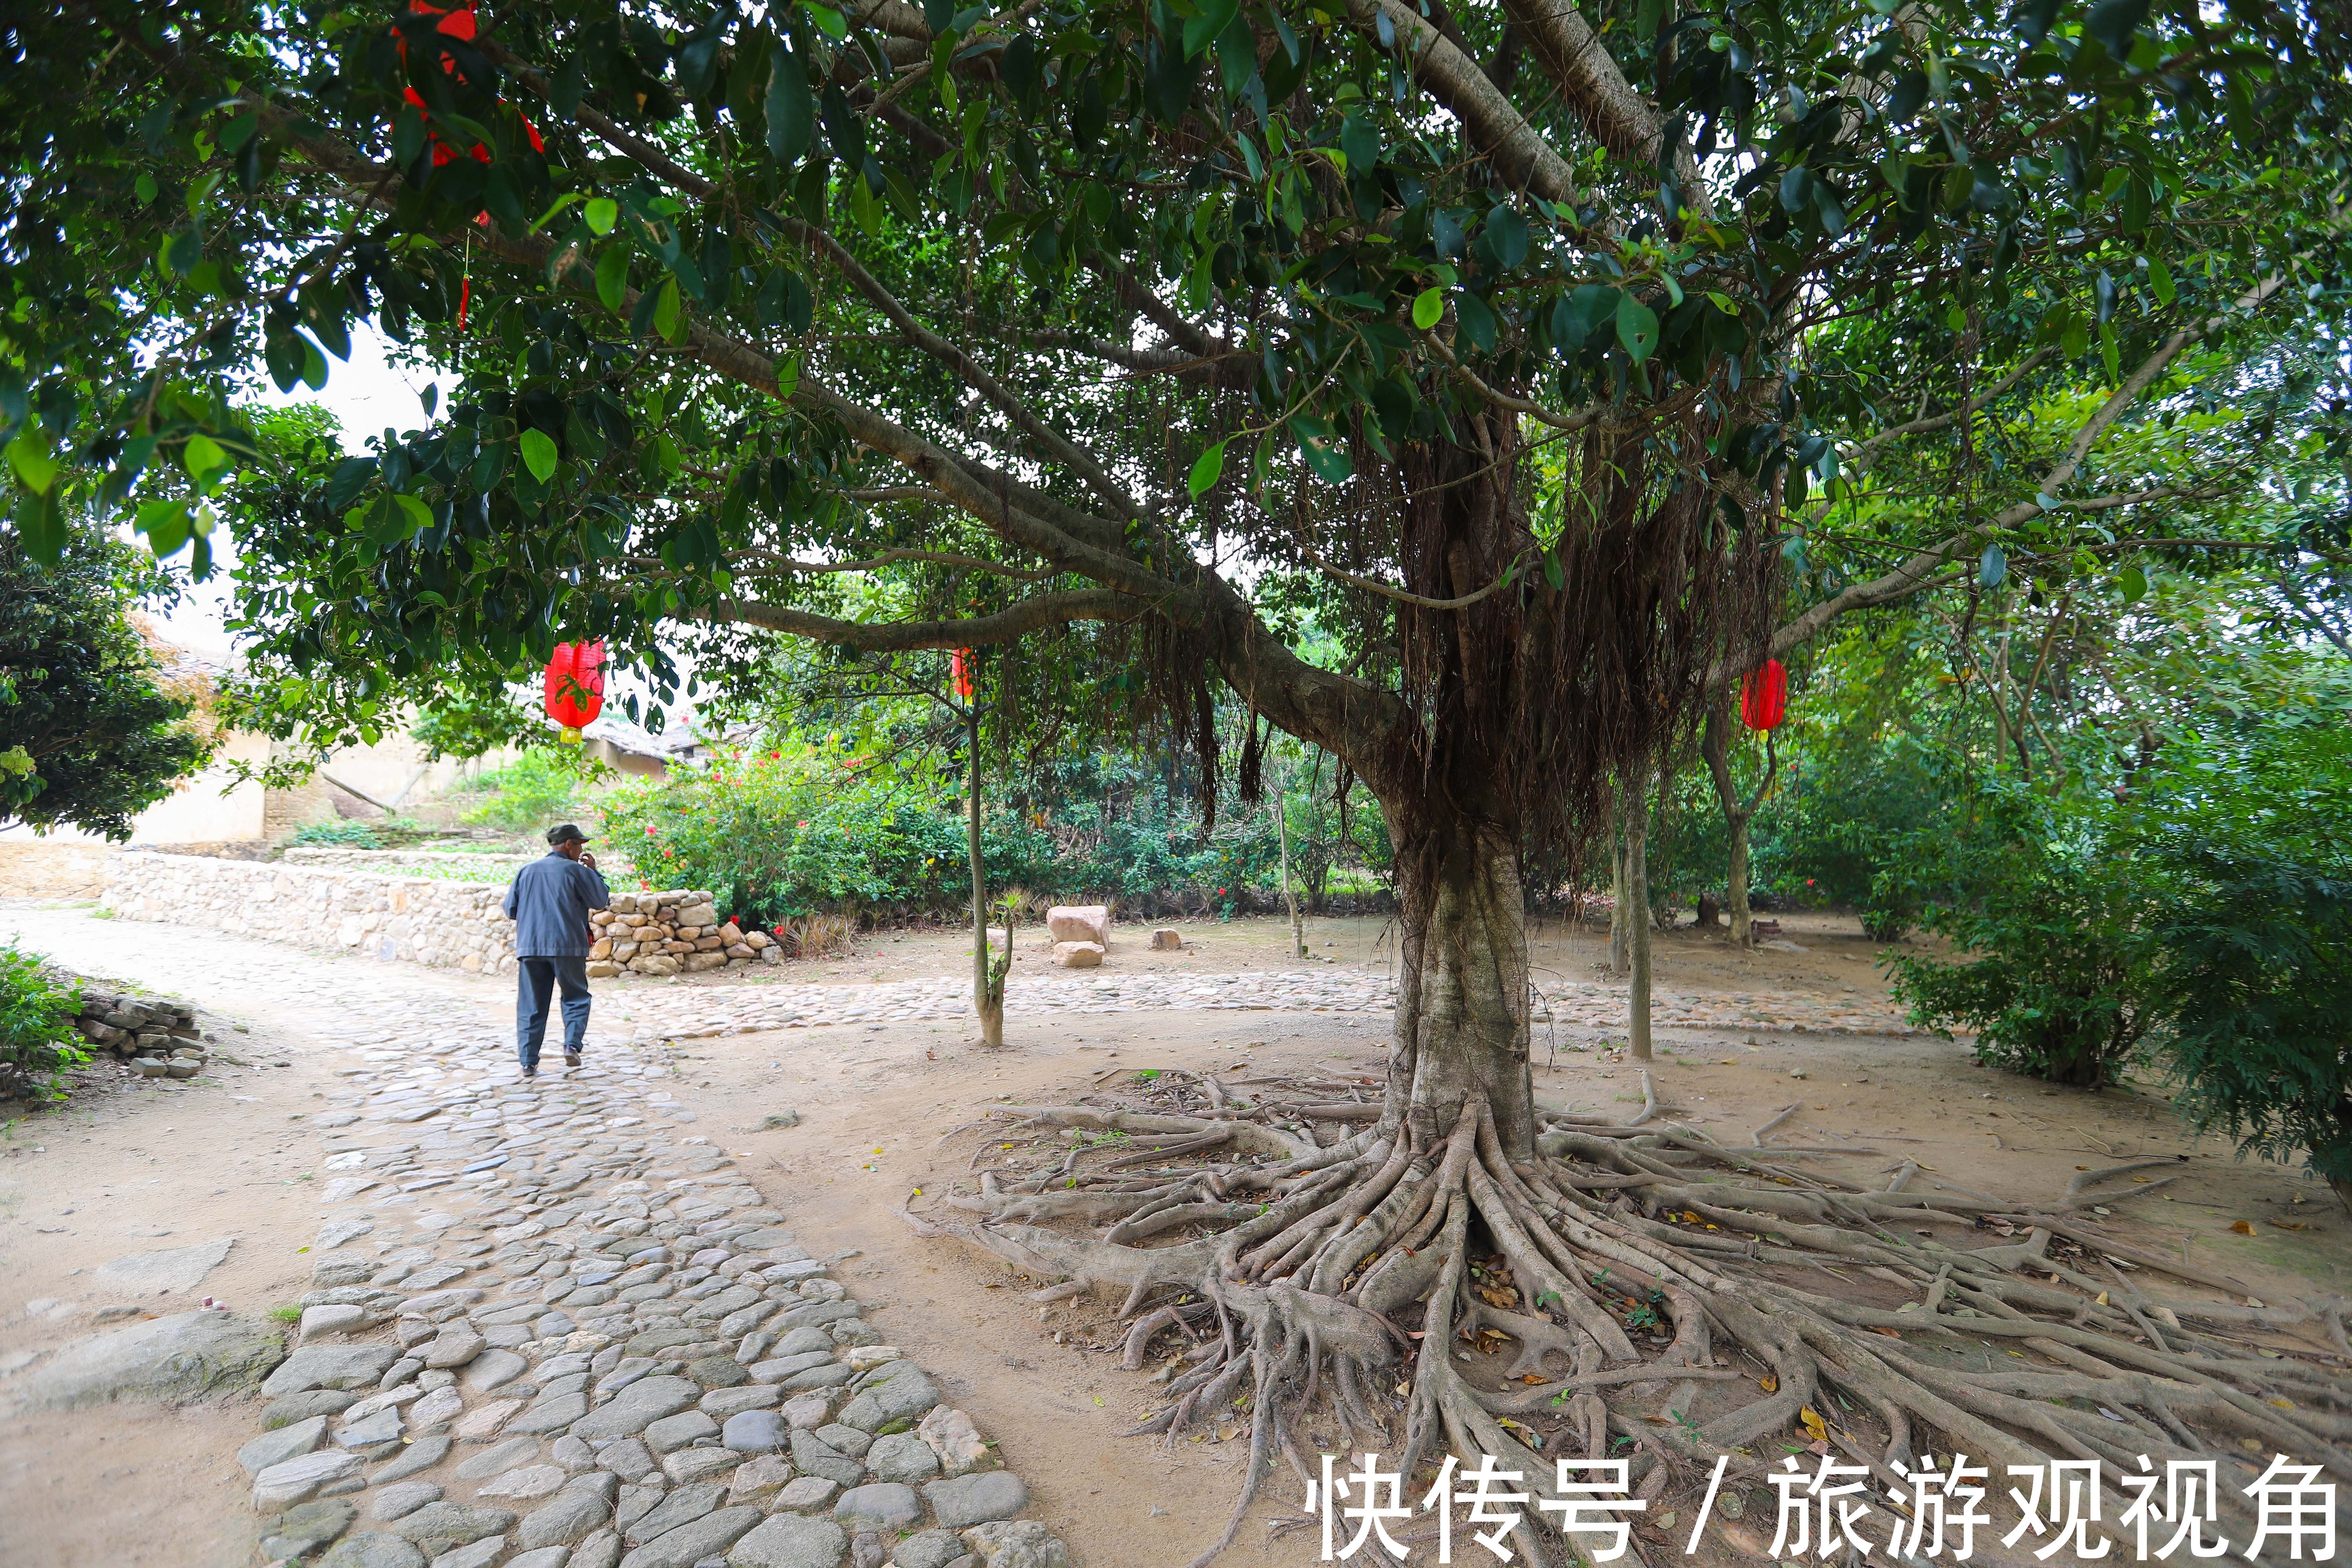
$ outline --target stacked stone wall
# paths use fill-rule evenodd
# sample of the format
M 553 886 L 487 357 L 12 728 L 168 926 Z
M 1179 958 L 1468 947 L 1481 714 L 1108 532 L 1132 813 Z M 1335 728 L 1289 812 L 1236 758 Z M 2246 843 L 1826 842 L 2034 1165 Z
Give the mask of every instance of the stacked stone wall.
M 130 850 L 109 858 L 103 906 L 119 919 L 168 922 L 216 931 L 357 952 L 369 958 L 490 973 L 512 972 L 513 923 L 502 913 L 503 884 L 391 876 L 297 863 L 258 863 Z M 753 962 L 758 949 L 743 932 L 718 925 L 709 892 L 683 889 L 614 895 L 614 910 L 598 912 L 598 972 L 678 973 Z M 629 948 L 614 960 L 616 936 Z
M 709 892 L 677 890 L 613 894 L 611 909 L 592 916 L 599 938 L 591 952 L 588 972 L 592 978 L 615 974 L 623 970 L 657 975 L 746 966 L 755 962 L 780 963 L 783 952 L 769 935 L 756 930 L 747 932 L 731 921 L 721 924 Z

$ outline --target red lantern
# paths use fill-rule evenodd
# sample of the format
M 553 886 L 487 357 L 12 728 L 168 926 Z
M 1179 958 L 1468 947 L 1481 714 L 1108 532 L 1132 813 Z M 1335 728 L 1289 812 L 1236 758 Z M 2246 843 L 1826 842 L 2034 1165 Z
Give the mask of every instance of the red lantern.
M 969 703 L 973 698 L 975 689 L 972 678 L 969 649 L 954 649 L 951 654 L 951 678 L 953 689 L 958 698 Z
M 1787 692 L 1786 670 L 1778 659 L 1768 659 L 1761 668 L 1743 678 L 1741 687 L 1741 717 L 1743 724 L 1750 730 L 1769 731 L 1781 724 L 1785 714 Z
M 543 696 L 545 712 L 564 729 L 563 738 L 568 743 L 579 741 L 581 729 L 595 720 L 601 710 L 604 684 L 604 644 L 600 641 L 558 645 L 545 668 Z
M 464 0 L 446 10 L 422 0 L 410 0 L 408 10 L 413 16 L 439 17 L 433 31 L 466 44 L 476 42 L 479 29 L 471 0 Z M 436 167 L 453 162 L 459 153 L 431 127 L 431 116 L 425 100 L 414 86 L 404 87 L 404 102 L 417 110 L 427 125 L 427 135 L 432 146 L 432 162 Z M 519 116 L 535 153 L 545 154 L 544 140 L 529 118 Z M 462 82 L 466 80 L 453 57 L 445 51 L 439 58 L 443 71 Z M 394 29 L 395 49 L 404 67 L 407 58 L 408 38 L 404 30 Z M 470 155 L 485 164 L 492 160 L 488 149 L 477 142 Z

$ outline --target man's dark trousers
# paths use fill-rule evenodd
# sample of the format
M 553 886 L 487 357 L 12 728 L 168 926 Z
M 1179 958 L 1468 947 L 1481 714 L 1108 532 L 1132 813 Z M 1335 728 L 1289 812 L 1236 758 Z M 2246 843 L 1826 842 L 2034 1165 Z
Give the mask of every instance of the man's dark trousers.
M 561 987 L 564 1049 L 568 1054 L 581 1051 L 593 1002 L 586 977 L 586 960 L 583 956 L 520 957 L 518 1001 L 518 1052 L 521 1067 L 530 1071 L 537 1068 L 547 1025 L 552 994 Z

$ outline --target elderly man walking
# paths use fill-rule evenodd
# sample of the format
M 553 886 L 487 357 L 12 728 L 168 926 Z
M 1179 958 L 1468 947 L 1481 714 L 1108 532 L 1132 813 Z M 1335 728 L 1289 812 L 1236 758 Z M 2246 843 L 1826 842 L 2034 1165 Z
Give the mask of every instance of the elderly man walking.
M 579 1068 L 592 1003 L 586 974 L 586 959 L 593 942 L 589 912 L 609 907 L 609 892 L 592 855 L 585 852 L 586 839 L 576 826 L 567 823 L 548 831 L 549 854 L 520 869 L 504 901 L 504 913 L 515 921 L 515 947 L 519 966 L 517 1047 L 523 1078 L 535 1078 L 548 1019 L 551 992 L 561 988 L 565 1067 Z

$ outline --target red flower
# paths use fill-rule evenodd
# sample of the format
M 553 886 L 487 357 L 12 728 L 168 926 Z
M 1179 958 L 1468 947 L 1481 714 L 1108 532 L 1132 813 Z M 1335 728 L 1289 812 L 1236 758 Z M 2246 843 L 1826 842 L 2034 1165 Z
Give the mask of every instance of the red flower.
M 771 755 L 772 760 L 780 760 L 781 756 L 780 751 L 772 751 Z
M 803 830 L 807 829 L 810 825 L 809 820 L 803 819 L 799 821 L 797 826 L 799 829 Z
M 1815 885 L 1814 879 L 1808 878 L 1806 884 L 1809 888 Z

